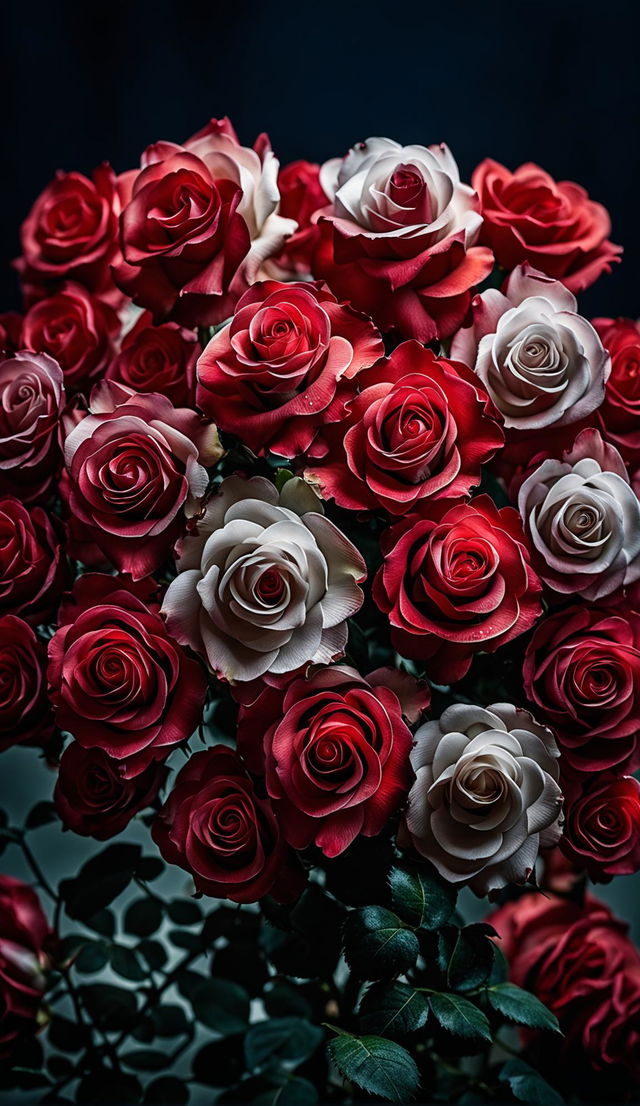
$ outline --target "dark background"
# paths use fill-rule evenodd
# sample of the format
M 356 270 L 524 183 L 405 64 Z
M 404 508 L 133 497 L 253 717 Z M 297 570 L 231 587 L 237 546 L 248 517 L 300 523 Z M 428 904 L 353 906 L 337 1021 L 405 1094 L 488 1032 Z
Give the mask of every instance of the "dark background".
M 1 0 L 0 69 L 3 97 L 0 310 L 19 305 L 18 287 L 8 264 L 18 251 L 18 226 L 37 194 L 58 168 L 88 171 L 105 159 L 119 171 L 136 166 L 142 148 L 156 139 L 184 140 L 214 115 L 229 114 L 245 144 L 266 129 L 282 162 L 298 157 L 320 160 L 344 152 L 353 142 L 374 133 L 421 144 L 448 142 L 466 180 L 483 156 L 491 156 L 513 168 L 525 160 L 536 161 L 558 178 L 578 180 L 611 211 L 614 240 L 625 245 L 625 261 L 582 299 L 588 314 L 640 315 L 640 222 L 638 215 L 640 166 L 638 72 L 640 49 L 631 0 L 511 2 L 438 0 L 307 3 L 229 0 L 225 4 L 170 0 L 143 0 L 73 3 L 68 0 Z

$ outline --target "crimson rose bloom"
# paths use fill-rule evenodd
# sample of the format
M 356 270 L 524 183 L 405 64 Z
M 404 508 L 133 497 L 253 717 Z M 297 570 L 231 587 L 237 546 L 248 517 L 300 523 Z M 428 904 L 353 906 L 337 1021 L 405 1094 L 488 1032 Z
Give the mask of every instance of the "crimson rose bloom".
M 640 869 L 640 782 L 632 777 L 617 778 L 611 775 L 598 775 L 564 783 L 566 822 L 560 846 L 567 858 L 579 868 L 585 869 L 592 881 L 608 881 L 615 875 L 631 874 Z
M 49 355 L 22 351 L 0 362 L 0 494 L 19 492 L 21 500 L 29 503 L 47 498 L 57 477 L 61 461 L 59 420 L 65 401 L 63 374 L 58 364 Z
M 140 393 L 156 392 L 165 396 L 177 407 L 194 405 L 195 377 L 195 365 L 200 348 L 193 333 L 172 323 L 156 326 L 152 326 L 150 314 L 144 312 L 123 339 L 118 356 L 110 363 L 104 378 L 118 381 Z
M 20 743 L 45 745 L 54 733 L 53 721 L 47 695 L 45 674 L 46 658 L 46 647 L 36 636 L 32 628 L 23 620 L 13 615 L 0 616 L 0 751 Z
M 480 468 L 504 442 L 498 414 L 474 372 L 465 365 L 439 357 L 416 342 L 408 341 L 398 346 L 390 356 L 358 374 L 359 395 L 348 403 L 344 421 L 327 431 L 328 451 L 320 463 L 307 469 L 305 475 L 311 483 L 318 484 L 325 498 L 333 497 L 338 505 L 351 509 L 382 508 L 397 516 L 417 508 L 424 499 L 454 498 L 468 493 L 472 485 L 480 483 Z
M 122 762 L 115 761 L 99 748 L 84 748 L 75 740 L 67 746 L 61 759 L 54 795 L 54 802 L 64 824 L 75 833 L 101 840 L 109 839 L 122 831 L 139 811 L 150 805 L 157 795 L 167 771 L 161 763 L 154 762 L 132 779 L 124 775 Z
M 26 298 L 30 302 L 43 298 L 68 280 L 76 281 L 100 296 L 115 302 L 121 298 L 111 279 L 110 265 L 119 258 L 118 235 L 118 217 L 129 190 L 129 173 L 117 178 L 109 164 L 101 164 L 89 178 L 77 172 L 59 172 L 39 196 L 22 226 L 21 234 L 22 256 L 15 262 Z
M 115 353 L 115 341 L 121 328 L 117 314 L 112 308 L 77 284 L 65 284 L 59 292 L 33 306 L 25 316 L 22 329 L 22 345 L 26 348 L 47 353 L 54 358 L 63 370 L 67 392 L 79 391 L 102 374 Z
M 252 451 L 263 454 L 268 450 L 290 458 L 308 449 L 321 425 L 339 420 L 346 401 L 355 391 L 354 377 L 384 354 L 381 336 L 370 321 L 337 302 L 331 293 L 314 284 L 267 282 L 254 284 L 239 302 L 230 325 L 219 332 L 207 346 L 198 363 L 197 404 L 225 430 L 239 435 Z
M 56 529 L 44 510 L 38 507 L 28 510 L 14 496 L 0 497 L 0 612 L 16 614 L 35 625 L 50 620 L 55 611 L 57 600 L 64 585 L 68 571 Z
M 321 184 L 333 202 L 316 216 L 322 236 L 314 257 L 313 271 L 325 279 L 338 298 L 347 300 L 357 309 L 370 314 L 381 330 L 397 330 L 402 336 L 425 342 L 450 336 L 462 322 L 470 304 L 472 288 L 488 275 L 494 263 L 490 250 L 476 245 L 481 225 L 478 197 L 471 187 L 460 182 L 458 166 L 446 145 L 403 147 L 388 138 L 373 137 L 354 146 L 343 159 L 330 161 L 321 169 Z
M 36 1020 L 46 983 L 46 973 L 51 965 L 51 953 L 54 947 L 54 938 L 37 895 L 27 884 L 8 875 L 0 875 L 0 1056 L 9 1057 L 18 1038 L 36 1030 Z
M 411 515 L 391 528 L 382 538 L 384 561 L 374 580 L 373 597 L 380 610 L 389 616 L 394 647 L 403 655 L 424 662 L 429 676 L 439 683 L 448 684 L 462 678 L 468 669 L 475 651 L 492 652 L 532 627 L 541 611 L 540 583 L 530 564 L 530 556 L 519 515 L 510 507 L 498 509 L 489 496 L 481 495 L 469 502 L 433 504 L 427 517 Z
M 410 774 L 409 757 L 413 735 L 402 718 L 403 710 L 398 696 L 385 683 L 384 670 L 363 679 L 353 668 L 318 666 L 308 678 L 294 679 L 284 692 L 268 687 L 253 705 L 241 709 L 237 739 L 251 769 L 266 776 L 266 785 L 285 837 L 298 850 L 314 844 L 331 858 L 343 852 L 359 834 L 372 837 L 379 833 L 407 794 Z
M 638 733 L 640 729 L 640 614 L 623 600 L 616 604 L 595 607 L 584 604 L 573 604 L 542 620 L 536 628 L 527 648 L 523 672 L 524 687 L 528 696 L 556 732 L 562 749 L 563 764 L 581 772 L 600 772 L 605 769 L 633 772 L 640 764 Z
M 498 264 L 509 271 L 525 260 L 549 276 L 561 280 L 574 294 L 592 285 L 601 273 L 610 271 L 611 263 L 618 260 L 622 250 L 607 239 L 611 229 L 609 215 L 603 206 L 591 200 L 583 187 L 568 181 L 557 182 L 536 164 L 525 163 L 512 173 L 502 165 L 486 158 L 473 173 L 472 184 L 479 195 L 483 220 L 480 240 L 493 250 Z
M 78 528 L 86 528 L 85 540 L 94 542 L 119 570 L 139 579 L 153 572 L 162 562 L 184 528 L 186 517 L 196 514 L 209 482 L 204 465 L 216 463 L 222 452 L 214 426 L 206 425 L 193 410 L 174 408 L 168 399 L 158 394 L 140 395 L 115 382 L 107 381 L 95 386 L 90 399 L 90 413 L 80 420 L 66 437 L 64 448 L 67 477 L 62 489 L 69 515 L 74 518 L 74 536 L 78 537 Z
M 218 324 L 232 312 L 235 301 L 255 278 L 262 261 L 281 250 L 287 235 L 296 230 L 296 224 L 278 215 L 277 162 L 264 135 L 257 140 L 254 150 L 241 146 L 228 119 L 213 120 L 183 146 L 161 141 L 149 147 L 142 157 L 141 168 L 134 181 L 132 198 L 121 218 L 121 237 L 124 262 L 113 271 L 117 284 L 138 304 L 152 311 L 156 323 L 171 319 L 185 326 Z
M 320 178 L 320 166 L 305 160 L 297 160 L 283 167 L 278 175 L 278 186 L 281 198 L 280 215 L 297 222 L 298 230 L 286 240 L 284 248 L 278 258 L 267 263 L 267 269 L 273 268 L 294 274 L 305 275 L 313 270 L 312 258 L 319 235 L 319 227 L 312 217 L 327 204 L 328 198 L 323 190 Z
M 303 887 L 302 871 L 296 867 L 282 836 L 269 800 L 259 797 L 237 754 L 226 746 L 217 745 L 204 751 L 193 754 L 179 772 L 171 792 L 152 826 L 152 836 L 166 861 L 181 867 L 192 875 L 197 892 L 242 903 L 255 902 L 269 893 L 280 902 L 294 899 Z
M 555 1013 L 565 1036 L 560 1046 L 560 1057 L 550 1054 L 551 1042 L 545 1037 L 545 1054 L 551 1063 L 560 1060 L 556 1073 L 565 1065 L 573 1078 L 585 1059 L 594 1069 L 604 1069 L 610 1079 L 625 1071 L 635 1080 L 640 1079 L 640 956 L 626 934 L 627 926 L 612 915 L 606 905 L 588 895 L 583 906 L 573 901 L 530 894 L 497 910 L 487 920 L 502 938 L 501 947 L 509 963 L 511 978 L 515 984 L 531 991 Z
M 85 749 L 98 748 L 122 763 L 123 776 L 128 779 L 140 773 L 154 760 L 162 760 L 175 745 L 189 738 L 200 721 L 206 692 L 206 680 L 202 668 L 168 634 L 159 613 L 140 600 L 137 593 L 118 578 L 89 573 L 76 580 L 71 605 L 65 603 L 60 609 L 59 628 L 49 643 L 48 678 L 57 721 L 62 729 L 68 730 Z
M 598 413 L 602 432 L 619 450 L 626 462 L 635 463 L 640 462 L 640 326 L 634 320 L 622 318 L 616 319 L 598 318 L 593 320 L 593 325 L 611 356 L 612 368 L 606 385 L 604 401 Z

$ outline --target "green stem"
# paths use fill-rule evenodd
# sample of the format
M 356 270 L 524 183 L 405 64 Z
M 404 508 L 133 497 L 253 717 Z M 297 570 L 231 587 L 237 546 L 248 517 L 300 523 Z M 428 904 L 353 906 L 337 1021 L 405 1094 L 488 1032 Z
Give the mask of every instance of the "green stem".
M 57 904 L 59 901 L 59 895 L 54 891 L 44 875 L 33 853 L 24 836 L 20 836 L 19 841 L 24 856 L 42 890 Z

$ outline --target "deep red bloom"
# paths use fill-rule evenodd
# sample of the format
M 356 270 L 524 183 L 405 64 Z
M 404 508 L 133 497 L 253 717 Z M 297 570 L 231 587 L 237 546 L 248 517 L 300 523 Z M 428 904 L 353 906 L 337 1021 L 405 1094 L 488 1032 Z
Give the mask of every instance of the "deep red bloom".
M 101 840 L 109 839 L 124 830 L 136 813 L 148 806 L 155 799 L 166 775 L 166 768 L 156 761 L 132 778 L 125 777 L 122 763 L 110 757 L 100 748 L 84 748 L 74 740 L 66 748 L 61 759 L 54 794 L 55 805 L 64 824 L 75 833 Z
M 46 973 L 51 964 L 51 953 L 54 947 L 54 937 L 37 896 L 33 889 L 23 882 L 8 875 L 0 875 L 0 1056 L 10 1056 L 19 1038 L 36 1030 L 36 1019 L 46 985 Z
M 44 746 L 54 733 L 53 719 L 47 696 L 45 671 L 46 667 L 46 649 L 33 630 L 24 620 L 13 615 L 0 616 L 0 751 L 15 745 L 25 743 Z
M 120 351 L 108 367 L 104 377 L 122 383 L 140 393 L 156 392 L 165 396 L 177 407 L 193 406 L 195 389 L 195 365 L 200 348 L 193 332 L 171 323 L 153 327 L 150 315 L 144 312 L 122 340 Z
M 615 875 L 631 874 L 640 869 L 640 782 L 631 776 L 618 777 L 608 773 L 588 776 L 564 782 L 566 822 L 560 846 L 568 859 L 579 868 L 584 868 L 593 881 L 607 881 Z
M 58 292 L 34 305 L 27 313 L 23 321 L 21 343 L 24 348 L 48 354 L 55 359 L 63 371 L 66 389 L 69 393 L 87 388 L 91 382 L 102 376 L 115 353 L 115 341 L 121 329 L 118 316 L 112 308 L 77 284 L 65 284 Z
M 615 319 L 597 318 L 592 321 L 604 345 L 611 355 L 612 369 L 606 384 L 604 401 L 598 413 L 602 434 L 618 448 L 625 461 L 637 464 L 640 459 L 640 325 L 633 320 L 624 318 Z
M 278 185 L 280 193 L 280 215 L 293 220 L 298 224 L 298 230 L 287 240 L 283 251 L 275 260 L 276 266 L 294 274 L 304 275 L 311 271 L 313 254 L 319 235 L 318 225 L 312 219 L 313 215 L 327 204 L 327 197 L 320 182 L 320 165 L 304 160 L 296 160 L 283 167 L 278 175 Z
M 0 497 L 0 612 L 17 614 L 34 625 L 51 620 L 56 608 L 56 604 L 68 575 L 68 568 L 60 543 L 58 531 L 44 510 L 38 507 L 27 509 L 14 496 Z

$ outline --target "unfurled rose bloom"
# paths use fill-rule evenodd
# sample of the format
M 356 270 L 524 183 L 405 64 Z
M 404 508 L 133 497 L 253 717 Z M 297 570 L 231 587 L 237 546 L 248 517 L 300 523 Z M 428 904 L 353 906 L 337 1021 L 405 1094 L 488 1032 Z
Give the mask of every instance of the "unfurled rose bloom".
M 0 353 L 6 355 L 14 354 L 20 347 L 20 341 L 22 326 L 22 317 L 18 312 L 9 311 L 0 314 Z
M 105 377 L 119 382 L 140 393 L 156 392 L 166 396 L 176 407 L 193 406 L 195 389 L 195 365 L 200 348 L 193 332 L 171 323 L 153 327 L 149 313 L 143 313 L 122 341 L 119 353 L 107 368 Z
M 65 583 L 68 571 L 57 530 L 44 510 L 38 507 L 27 509 L 13 496 L 0 497 L 0 614 L 12 613 L 20 616 L 34 625 L 52 620 L 60 593 Z
M 66 438 L 63 449 L 68 478 L 62 488 L 69 516 L 86 529 L 86 540 L 91 540 L 118 569 L 139 579 L 153 572 L 163 561 L 184 528 L 186 518 L 197 513 L 209 482 L 205 466 L 213 465 L 223 453 L 215 429 L 190 409 L 174 408 L 169 400 L 158 394 L 141 395 L 111 380 L 95 386 L 90 398 L 90 412 L 76 424 Z
M 29 503 L 46 499 L 57 476 L 62 461 L 60 446 L 60 417 L 65 401 L 63 374 L 57 363 L 46 354 L 35 354 L 24 351 L 0 362 L 0 494 L 19 494 L 21 501 Z
M 584 600 L 595 601 L 640 578 L 640 503 L 630 484 L 625 464 L 617 450 L 604 442 L 597 431 L 585 430 L 578 435 L 571 450 L 564 453 L 562 460 L 546 459 L 523 481 L 518 498 L 518 508 L 534 548 L 534 565 L 550 591 L 563 595 L 579 593 Z
M 475 370 L 502 416 L 508 431 L 533 431 L 574 423 L 593 413 L 603 401 L 605 382 L 610 370 L 610 360 L 593 326 L 578 314 L 575 297 L 561 284 L 524 264 L 515 269 L 506 282 L 503 292 L 491 288 L 472 300 L 472 325 L 458 332 L 452 342 L 451 355 Z M 532 452 L 540 445 L 534 441 Z
M 632 874 L 640 869 L 640 782 L 631 776 L 616 777 L 611 774 L 599 775 L 565 782 L 566 805 L 566 822 L 560 846 L 568 859 L 576 866 L 585 870 L 592 881 L 607 881 L 616 875 Z
M 288 273 L 303 276 L 311 273 L 313 255 L 319 235 L 319 228 L 313 217 L 319 210 L 327 205 L 329 199 L 323 190 L 320 178 L 320 166 L 305 160 L 297 160 L 283 167 L 278 174 L 278 186 L 281 199 L 279 211 L 282 216 L 295 222 L 298 229 L 286 241 L 282 252 L 278 257 L 267 261 L 266 268 L 276 276 Z
M 269 800 L 258 795 L 237 753 L 222 744 L 193 754 L 179 772 L 171 792 L 152 826 L 152 835 L 165 860 L 184 869 L 192 875 L 197 892 L 242 903 L 255 902 L 269 894 L 281 902 L 293 899 L 302 890 L 304 879 L 283 838 Z
M 337 504 L 350 509 L 383 508 L 393 515 L 405 515 L 428 500 L 460 497 L 480 482 L 480 468 L 505 441 L 495 410 L 473 373 L 466 366 L 439 357 L 416 342 L 411 341 L 400 344 L 390 356 L 358 374 L 359 395 L 348 403 L 344 421 L 327 431 L 328 451 L 318 464 L 309 466 L 304 475 L 320 488 L 325 498 L 334 498 Z
M 495 704 L 487 708 L 461 703 L 449 706 L 438 720 L 426 723 L 417 730 L 410 761 L 417 776 L 410 793 L 399 843 L 412 846 L 435 866 L 444 878 L 454 883 L 466 883 L 480 896 L 497 890 L 512 882 L 525 883 L 533 871 L 540 847 L 555 845 L 561 833 L 562 796 L 559 785 L 558 749 L 550 731 L 536 722 L 528 712 L 507 704 Z
M 485 159 L 475 171 L 471 182 L 479 195 L 483 221 L 480 240 L 492 248 L 499 266 L 509 270 L 526 261 L 552 278 L 560 280 L 573 292 L 577 293 L 592 285 L 601 273 L 610 271 L 612 262 L 617 261 L 622 250 L 607 239 L 611 229 L 609 215 L 603 206 L 591 200 L 583 187 L 568 181 L 557 182 L 536 164 L 526 163 L 513 172 L 491 159 Z
M 547 1034 L 539 1058 L 547 1061 L 558 1075 L 564 1069 L 573 1088 L 586 1060 L 590 1068 L 605 1071 L 607 1091 L 625 1072 L 635 1088 L 640 1077 L 640 956 L 627 935 L 627 926 L 612 915 L 608 906 L 588 895 L 583 905 L 565 899 L 529 894 L 499 909 L 487 919 L 501 937 L 500 946 L 509 964 L 511 979 L 515 984 L 533 992 L 558 1017 L 564 1036 L 556 1049 L 549 1052 L 550 1042 Z M 586 1074 L 592 1088 L 593 1071 Z
M 600 773 L 606 769 L 634 772 L 640 763 L 640 615 L 625 599 L 614 605 L 593 607 L 583 604 L 574 604 L 546 617 L 538 624 L 527 648 L 523 671 L 524 686 L 528 697 L 541 715 L 557 733 L 563 753 L 563 763 L 582 773 Z
M 13 615 L 0 616 L 0 751 L 21 743 L 45 745 L 53 735 L 54 727 L 47 692 L 45 672 L 46 666 L 46 649 L 33 630 L 24 620 Z
M 68 745 L 62 756 L 54 792 L 54 803 L 65 826 L 80 835 L 102 840 L 111 838 L 123 831 L 135 815 L 153 802 L 166 775 L 166 770 L 162 764 L 153 762 L 139 774 L 130 779 L 124 776 L 122 763 L 111 758 L 99 748 L 86 749 L 74 741 Z
M 598 318 L 593 320 L 593 325 L 611 356 L 612 367 L 606 388 L 604 402 L 599 412 L 601 431 L 619 450 L 626 461 L 636 464 L 640 461 L 640 324 L 630 319 L 616 319 Z
M 298 850 L 315 843 L 329 858 L 341 854 L 359 834 L 370 837 L 379 834 L 407 794 L 410 774 L 409 755 L 413 737 L 402 716 L 402 706 L 395 692 L 385 686 L 384 670 L 364 679 L 352 668 L 337 666 L 315 668 L 308 677 L 292 681 L 284 692 L 268 688 L 251 706 L 241 709 L 238 730 L 238 746 L 251 769 L 266 776 L 266 786 L 285 837 Z
M 382 330 L 396 330 L 403 336 L 425 342 L 451 335 L 462 322 L 471 300 L 471 289 L 490 273 L 494 260 L 490 250 L 476 245 L 482 221 L 477 194 L 467 185 L 461 183 L 456 163 L 446 145 L 403 147 L 388 138 L 373 138 L 354 146 L 341 162 L 338 158 L 322 167 L 321 184 L 333 203 L 318 214 L 322 240 L 315 253 L 313 271 L 325 279 L 336 296 L 370 315 Z
M 35 891 L 25 883 L 8 875 L 0 875 L 0 1057 L 10 1057 L 19 1038 L 36 1031 L 37 1016 L 47 981 L 47 972 L 52 965 L 51 957 L 55 939 Z
M 494 652 L 497 648 L 530 629 L 541 612 L 540 583 L 530 565 L 528 547 L 517 512 L 507 506 L 499 510 L 489 497 L 481 494 L 470 502 L 433 504 L 426 516 L 411 515 L 391 528 L 382 538 L 384 562 L 373 583 L 374 602 L 390 619 L 393 645 L 400 654 L 423 662 L 429 675 L 438 683 L 448 684 L 462 678 L 468 669 L 474 654 L 479 651 Z
M 182 146 L 167 142 L 155 143 L 144 152 L 140 171 L 134 181 L 132 198 L 121 217 L 121 237 L 124 262 L 115 269 L 115 281 L 137 304 L 152 311 L 157 323 L 170 319 L 186 326 L 217 324 L 230 315 L 238 298 L 255 279 L 264 260 L 280 252 L 287 236 L 295 231 L 297 224 L 278 215 L 279 195 L 277 184 L 278 163 L 264 134 L 258 139 L 253 149 L 241 146 L 228 119 L 214 120 Z
M 273 484 L 260 476 L 246 480 L 234 475 L 225 479 L 208 505 L 195 534 L 186 537 L 179 547 L 178 575 L 167 590 L 163 607 L 169 629 L 176 639 L 205 655 L 212 670 L 230 682 L 252 680 L 268 672 L 279 676 L 311 663 L 327 663 L 344 653 L 347 637 L 346 620 L 360 609 L 364 596 L 358 584 L 366 577 L 366 566 L 360 553 L 332 522 L 323 516 L 320 501 L 302 479 L 288 480 L 279 496 Z
M 198 362 L 198 404 L 223 430 L 239 435 L 248 447 L 261 455 L 269 450 L 290 458 L 308 449 L 321 426 L 339 420 L 346 402 L 355 392 L 354 377 L 384 354 L 381 336 L 371 322 L 335 300 L 332 294 L 316 284 L 264 282 L 253 285 L 240 300 L 230 324 L 213 337 Z
M 72 602 L 60 608 L 59 628 L 49 643 L 48 677 L 51 697 L 59 727 L 70 732 L 84 749 L 100 749 L 122 764 L 123 776 L 128 779 L 142 772 L 152 761 L 164 759 L 175 745 L 189 738 L 200 722 L 206 693 L 206 678 L 200 663 L 189 656 L 167 632 L 158 610 L 144 604 L 133 589 L 117 578 L 88 573 L 76 580 Z
M 72 392 L 84 389 L 94 380 L 102 375 L 115 353 L 115 342 L 120 330 L 119 318 L 112 308 L 77 284 L 65 284 L 56 294 L 35 304 L 27 313 L 23 322 L 21 343 L 24 348 L 49 354 L 62 368 L 67 391 Z

